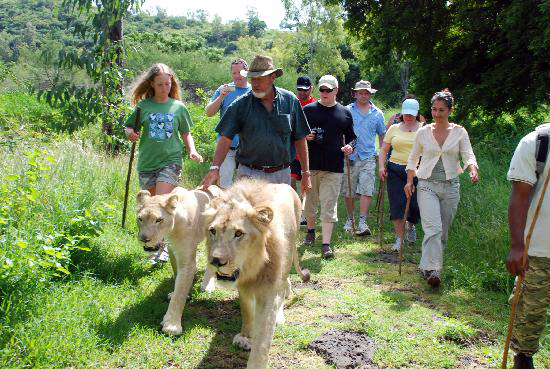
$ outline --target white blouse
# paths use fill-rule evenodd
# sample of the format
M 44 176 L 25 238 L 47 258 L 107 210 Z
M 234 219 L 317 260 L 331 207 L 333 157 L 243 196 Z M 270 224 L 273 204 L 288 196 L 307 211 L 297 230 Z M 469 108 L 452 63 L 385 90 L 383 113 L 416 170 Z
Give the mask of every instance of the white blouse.
M 441 156 L 447 180 L 454 178 L 461 174 L 469 165 L 473 165 L 478 168 L 477 162 L 471 146 L 468 134 L 464 127 L 450 122 L 450 132 L 442 146 L 440 146 L 433 135 L 432 130 L 434 123 L 421 127 L 417 132 L 412 150 L 409 156 L 406 170 L 412 170 L 419 179 L 426 179 L 430 177 L 433 169 Z M 459 153 L 464 165 L 464 169 L 460 166 Z M 418 168 L 417 167 L 421 156 L 422 159 Z

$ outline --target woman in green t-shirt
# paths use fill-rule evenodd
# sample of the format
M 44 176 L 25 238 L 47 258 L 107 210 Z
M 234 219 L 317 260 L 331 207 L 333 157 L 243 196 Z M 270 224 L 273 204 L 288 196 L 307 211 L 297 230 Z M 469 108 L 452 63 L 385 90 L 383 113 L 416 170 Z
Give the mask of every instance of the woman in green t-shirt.
M 147 190 L 153 195 L 157 195 L 169 193 L 178 185 L 181 173 L 183 149 L 184 143 L 191 160 L 202 162 L 202 156 L 196 151 L 193 139 L 190 133 L 192 122 L 188 111 L 181 101 L 180 88 L 174 73 L 169 67 L 163 64 L 155 64 L 137 79 L 132 90 L 132 104 L 137 106 L 126 122 L 126 134 L 129 140 L 133 142 L 139 141 L 139 152 L 137 169 L 139 173 L 140 188 Z
M 139 141 L 138 167 L 140 188 L 149 191 L 153 196 L 170 193 L 179 183 L 182 166 L 183 146 L 185 146 L 191 160 L 202 162 L 203 158 L 196 150 L 190 131 L 192 123 L 189 113 L 185 106 L 181 101 L 180 88 L 174 73 L 169 67 L 163 64 L 155 64 L 136 80 L 132 89 L 132 104 L 137 106 L 126 122 L 126 134 L 129 140 L 133 142 Z M 169 257 L 164 242 L 151 251 L 158 249 L 158 253 L 150 260 L 154 263 L 168 261 Z

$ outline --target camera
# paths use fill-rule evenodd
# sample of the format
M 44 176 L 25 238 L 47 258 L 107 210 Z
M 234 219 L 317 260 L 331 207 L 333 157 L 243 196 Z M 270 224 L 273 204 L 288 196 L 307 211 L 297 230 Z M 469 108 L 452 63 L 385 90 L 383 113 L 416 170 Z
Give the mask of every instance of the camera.
M 324 129 L 320 127 L 313 127 L 315 128 L 311 128 L 311 132 L 315 134 L 315 137 L 313 141 L 314 142 L 317 144 L 322 144 L 324 139 Z
M 228 86 L 228 88 L 230 92 L 234 92 L 236 89 L 236 87 L 234 83 L 229 83 Z

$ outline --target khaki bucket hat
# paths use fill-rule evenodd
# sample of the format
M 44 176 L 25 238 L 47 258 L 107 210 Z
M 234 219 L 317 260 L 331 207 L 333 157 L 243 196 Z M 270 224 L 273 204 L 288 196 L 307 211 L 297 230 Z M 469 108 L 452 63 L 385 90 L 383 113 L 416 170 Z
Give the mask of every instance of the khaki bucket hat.
M 276 77 L 279 77 L 283 75 L 283 69 L 274 67 L 272 57 L 257 55 L 252 62 L 248 70 L 241 70 L 240 73 L 243 77 L 249 77 L 247 78 L 267 76 L 271 74 L 275 73 Z

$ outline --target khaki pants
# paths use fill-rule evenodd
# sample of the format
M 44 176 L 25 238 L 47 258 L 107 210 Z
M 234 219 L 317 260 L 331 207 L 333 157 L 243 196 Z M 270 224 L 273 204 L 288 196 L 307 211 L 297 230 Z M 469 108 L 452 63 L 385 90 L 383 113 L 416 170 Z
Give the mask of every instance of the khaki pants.
M 522 289 L 517 307 L 511 343 L 512 350 L 531 356 L 537 352 L 539 348 L 539 340 L 544 331 L 547 318 L 547 311 L 550 304 L 550 258 L 529 256 L 529 267 L 522 285 Z
M 320 202 L 321 207 L 320 218 L 321 222 L 330 223 L 335 223 L 338 221 L 337 214 L 337 205 L 343 173 L 337 173 L 325 171 L 311 170 L 311 181 L 312 187 L 307 193 L 304 208 L 304 216 L 307 218 L 315 217 L 315 212 Z
M 227 188 L 231 186 L 233 182 L 233 177 L 235 173 L 236 165 L 236 150 L 232 150 L 230 149 L 227 154 L 223 162 L 220 167 L 219 171 L 220 177 L 220 186 L 223 188 Z
M 417 189 L 417 199 L 420 211 L 421 222 L 424 233 L 424 238 L 422 244 L 422 255 L 419 267 L 422 270 L 441 270 L 443 266 L 443 254 L 447 244 L 449 228 L 452 222 L 457 209 L 460 197 L 460 185 L 458 178 L 447 181 L 436 181 L 419 179 Z

